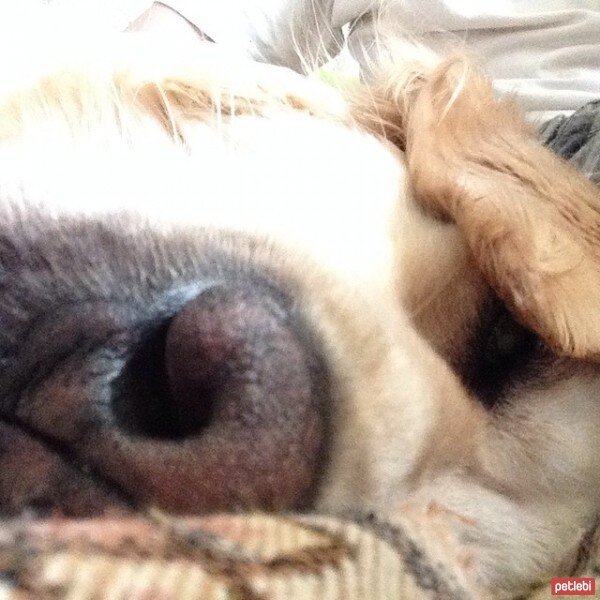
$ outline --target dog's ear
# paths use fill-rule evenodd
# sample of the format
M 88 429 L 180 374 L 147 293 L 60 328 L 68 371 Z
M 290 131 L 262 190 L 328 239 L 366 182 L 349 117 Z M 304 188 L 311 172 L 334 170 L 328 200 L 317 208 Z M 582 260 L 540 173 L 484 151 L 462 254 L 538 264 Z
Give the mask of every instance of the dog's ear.
M 512 102 L 495 100 L 489 81 L 464 58 L 453 58 L 431 71 L 411 78 L 412 85 L 399 104 L 404 110 L 402 127 L 409 171 L 416 198 L 420 204 L 440 217 L 454 221 L 462 231 L 478 266 L 490 284 L 520 320 L 535 331 L 559 353 L 576 357 L 600 359 L 600 190 L 570 165 L 539 144 Z

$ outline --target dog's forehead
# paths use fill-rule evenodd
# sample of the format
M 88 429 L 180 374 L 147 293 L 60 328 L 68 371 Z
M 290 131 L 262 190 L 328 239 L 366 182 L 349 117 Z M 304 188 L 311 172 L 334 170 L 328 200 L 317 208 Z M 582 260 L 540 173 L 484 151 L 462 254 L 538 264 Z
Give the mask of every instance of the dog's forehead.
M 36 116 L 33 125 L 0 142 L 0 160 L 4 166 L 0 178 L 2 199 L 30 206 L 42 206 L 56 215 L 103 215 L 125 211 L 139 214 L 155 225 L 200 226 L 265 236 L 292 249 L 310 253 L 318 262 L 352 278 L 370 277 L 381 269 L 389 269 L 392 257 L 391 222 L 398 198 L 405 195 L 406 178 L 401 153 L 390 144 L 351 125 L 290 108 L 265 115 L 241 114 L 227 117 L 191 118 L 180 121 L 179 138 L 157 123 L 151 114 L 132 114 L 136 106 L 122 106 L 131 116 L 126 133 L 103 125 L 74 132 L 68 115 L 45 114 Z M 85 113 L 76 118 L 86 121 Z

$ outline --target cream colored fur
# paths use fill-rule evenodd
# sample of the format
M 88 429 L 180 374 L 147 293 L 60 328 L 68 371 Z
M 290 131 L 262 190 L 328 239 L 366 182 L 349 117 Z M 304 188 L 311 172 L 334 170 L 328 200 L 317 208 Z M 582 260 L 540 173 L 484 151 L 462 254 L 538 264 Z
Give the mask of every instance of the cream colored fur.
M 464 61 L 409 61 L 398 55 L 379 83 L 348 95 L 283 70 L 231 60 L 209 45 L 191 58 L 134 35 L 113 50 L 65 55 L 34 69 L 35 59 L 4 80 L 0 110 L 1 218 L 26 218 L 28 205 L 42 206 L 51 215 L 139 213 L 150 227 L 239 231 L 257 237 L 253 261 L 280 272 L 294 289 L 298 303 L 321 336 L 333 378 L 331 454 L 314 509 L 369 512 L 399 520 L 426 539 L 432 552 L 455 565 L 458 573 L 496 598 L 508 596 L 545 577 L 568 574 L 574 551 L 600 505 L 600 379 L 597 366 L 569 359 L 559 379 L 550 374 L 542 388 L 515 390 L 502 412 L 488 413 L 465 389 L 446 362 L 464 349 L 475 316 L 493 287 L 520 318 L 562 352 L 579 357 L 597 357 L 600 346 L 598 192 L 578 174 L 535 144 L 512 107 L 492 101 L 487 83 Z

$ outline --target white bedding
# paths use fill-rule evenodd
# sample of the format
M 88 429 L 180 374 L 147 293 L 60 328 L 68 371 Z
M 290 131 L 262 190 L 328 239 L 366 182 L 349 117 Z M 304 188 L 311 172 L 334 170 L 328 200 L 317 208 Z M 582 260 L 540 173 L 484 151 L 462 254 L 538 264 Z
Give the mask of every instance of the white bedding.
M 382 29 L 398 35 L 418 35 L 436 49 L 452 44 L 465 43 L 481 59 L 499 92 L 516 93 L 525 110 L 550 116 L 553 112 L 569 112 L 592 100 L 600 98 L 600 0 L 495 0 L 491 2 L 468 0 L 163 0 L 161 4 L 169 6 L 214 40 L 235 53 L 301 70 L 304 66 L 298 51 L 314 63 L 337 54 L 347 41 L 347 46 L 366 72 L 368 53 Z M 36 7 L 47 6 L 59 15 L 55 23 L 78 29 L 122 31 L 152 5 L 152 0 L 8 0 L 0 5 L 0 17 L 8 11 L 31 15 Z

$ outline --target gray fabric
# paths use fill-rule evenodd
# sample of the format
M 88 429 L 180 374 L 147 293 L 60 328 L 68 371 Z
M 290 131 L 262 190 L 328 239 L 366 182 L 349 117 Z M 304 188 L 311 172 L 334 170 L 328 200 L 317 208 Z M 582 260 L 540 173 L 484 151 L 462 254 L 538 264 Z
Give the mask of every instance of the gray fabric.
M 540 130 L 540 135 L 542 142 L 555 152 L 575 165 L 593 182 L 600 185 L 600 99 L 585 105 L 569 117 L 561 116 L 556 117 L 545 123 Z

